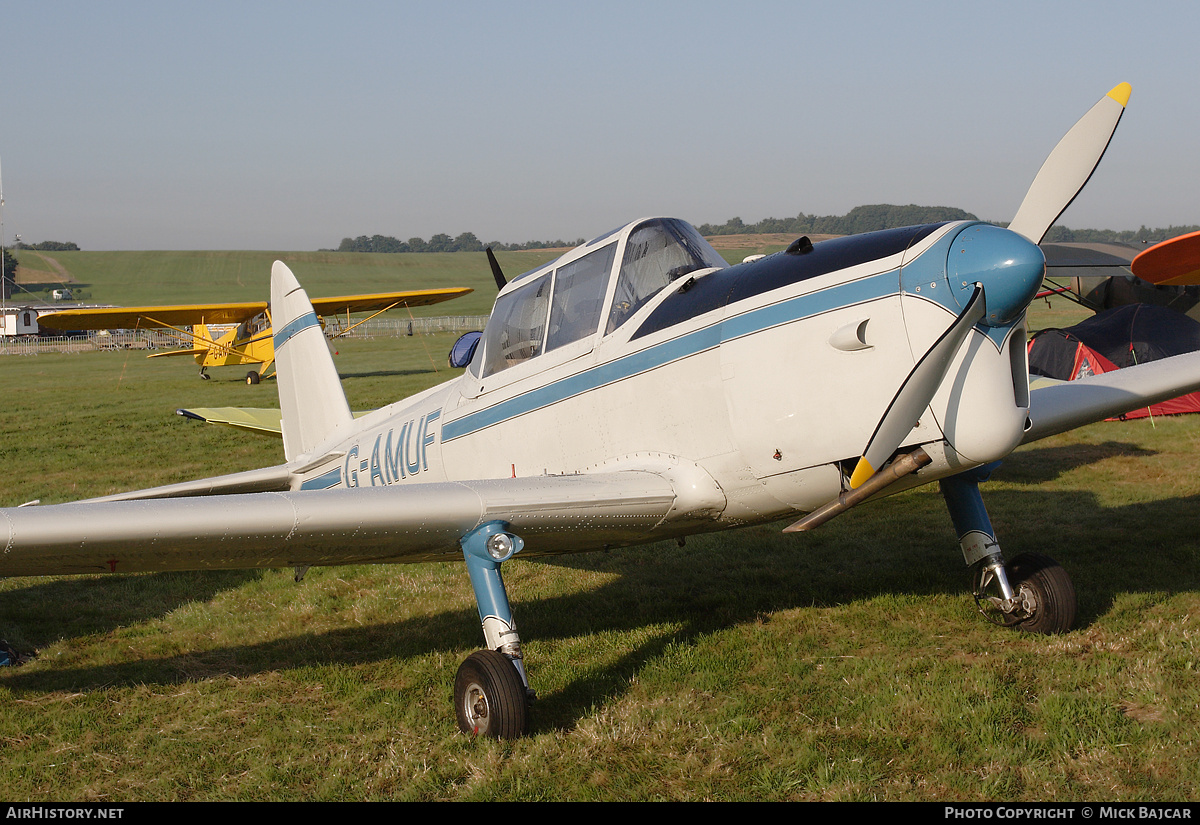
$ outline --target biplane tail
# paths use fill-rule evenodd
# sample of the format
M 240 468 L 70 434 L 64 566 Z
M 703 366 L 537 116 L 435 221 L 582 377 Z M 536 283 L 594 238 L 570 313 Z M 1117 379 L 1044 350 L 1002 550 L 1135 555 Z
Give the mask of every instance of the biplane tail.
M 277 260 L 272 266 L 271 289 L 271 305 L 277 378 L 285 456 L 288 461 L 312 451 L 338 428 L 351 423 L 353 419 L 318 318 L 307 295 L 286 265 Z

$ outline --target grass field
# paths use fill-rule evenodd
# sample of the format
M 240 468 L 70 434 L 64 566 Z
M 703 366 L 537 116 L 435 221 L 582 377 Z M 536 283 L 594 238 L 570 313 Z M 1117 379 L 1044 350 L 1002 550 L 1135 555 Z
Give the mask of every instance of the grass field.
M 532 735 L 518 742 L 472 741 L 456 731 L 449 699 L 455 669 L 482 642 L 473 597 L 462 564 L 314 569 L 297 585 L 288 570 L 0 580 L 0 634 L 38 658 L 18 668 L 0 669 L 0 775 L 9 800 L 723 800 L 1192 800 L 1200 786 L 1200 640 L 1194 618 L 1200 611 L 1200 478 L 1195 471 L 1200 423 L 1195 417 L 1095 425 L 1021 449 L 983 490 L 1006 553 L 1046 552 L 1065 564 L 1080 593 L 1080 627 L 1061 637 L 1022 636 L 988 625 L 975 611 L 953 529 L 936 488 L 918 489 L 845 514 L 812 534 L 783 536 L 781 523 L 661 545 L 506 565 L 505 573 L 536 689 Z M 279 442 L 183 420 L 172 413 L 179 406 L 273 406 L 274 384 L 248 387 L 230 370 L 201 383 L 191 370 L 127 352 L 6 358 L 0 366 L 0 504 L 60 501 L 277 463 Z M 353 408 L 370 408 L 451 376 L 443 366 L 449 336 L 340 343 L 337 363 Z M 1035 306 L 1034 326 L 1069 324 L 1076 311 Z
M 278 259 L 288 264 L 312 298 L 319 297 L 411 289 L 425 289 L 468 286 L 476 292 L 450 302 L 411 310 L 415 316 L 446 315 L 488 315 L 497 290 L 486 257 L 481 253 L 430 253 L 388 254 L 322 252 L 225 251 L 45 252 L 18 250 L 18 283 L 47 301 L 50 290 L 64 283 L 91 303 L 126 306 L 267 300 L 271 264 Z M 719 249 L 731 263 L 751 254 L 777 251 L 789 243 L 787 236 L 730 236 L 716 239 Z M 564 249 L 496 253 L 503 271 L 509 279 L 560 256 Z M 12 299 L 19 302 L 23 293 L 18 291 Z
M 19 251 L 18 282 L 32 281 L 30 288 L 49 286 L 51 273 L 60 278 L 63 274 L 43 261 L 47 255 L 72 279 L 67 285 L 88 295 L 88 302 L 126 306 L 267 300 L 269 292 L 269 276 L 272 263 L 278 259 L 287 263 L 312 297 L 462 286 L 474 288 L 475 292 L 449 303 L 413 309 L 414 315 L 487 315 L 497 292 L 486 257 L 481 253 L 374 254 L 366 253 L 241 251 L 155 252 L 45 252 Z M 498 253 L 498 259 L 509 278 L 559 256 L 563 250 L 538 250 L 525 252 Z

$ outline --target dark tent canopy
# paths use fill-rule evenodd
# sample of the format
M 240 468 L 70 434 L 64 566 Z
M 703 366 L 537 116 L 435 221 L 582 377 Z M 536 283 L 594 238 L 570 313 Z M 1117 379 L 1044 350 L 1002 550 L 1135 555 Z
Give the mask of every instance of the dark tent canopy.
M 1039 332 L 1029 343 L 1029 370 L 1031 375 L 1070 380 L 1200 350 L 1200 322 L 1172 309 L 1148 304 L 1130 304 L 1104 311 L 1072 327 L 1061 329 L 1049 329 Z M 1126 418 L 1157 414 L 1175 414 L 1200 411 L 1200 394 L 1194 393 L 1187 396 L 1127 414 Z

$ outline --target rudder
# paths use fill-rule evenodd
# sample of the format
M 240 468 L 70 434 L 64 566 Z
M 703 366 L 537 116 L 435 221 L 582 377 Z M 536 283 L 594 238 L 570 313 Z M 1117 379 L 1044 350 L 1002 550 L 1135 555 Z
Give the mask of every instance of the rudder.
M 288 461 L 312 451 L 340 426 L 349 425 L 353 418 L 319 321 L 305 292 L 287 266 L 277 260 L 272 266 L 271 285 L 271 311 L 276 369 L 285 457 Z

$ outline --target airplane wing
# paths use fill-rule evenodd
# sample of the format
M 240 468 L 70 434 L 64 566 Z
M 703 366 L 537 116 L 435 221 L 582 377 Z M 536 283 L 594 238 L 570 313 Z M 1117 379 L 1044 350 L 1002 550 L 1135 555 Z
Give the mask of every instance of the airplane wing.
M 463 559 L 459 539 L 477 526 L 499 519 L 525 539 L 525 555 L 588 550 L 642 542 L 667 520 L 706 519 L 706 513 L 680 510 L 671 480 L 657 472 L 630 470 L 593 474 L 417 484 L 366 488 L 120 500 L 121 496 L 75 503 L 0 509 L 0 539 L 6 546 L 0 557 L 0 576 L 53 575 L 106 572 L 294 567 L 362 563 L 400 563 Z M 286 466 L 225 477 L 232 484 L 278 485 L 287 474 Z M 171 496 L 168 491 L 203 482 L 157 488 L 158 495 Z
M 1138 254 L 1131 266 L 1133 273 L 1144 280 L 1159 285 L 1193 285 L 1200 284 L 1200 232 L 1193 232 L 1160 243 Z
M 197 324 L 223 325 L 240 323 L 267 310 L 267 301 L 116 308 L 90 308 L 63 310 L 39 315 L 39 326 L 60 330 L 137 329 L 179 327 Z M 471 287 L 419 290 L 334 297 L 312 300 L 316 315 L 325 316 L 346 313 L 382 311 L 389 308 L 425 306 L 453 299 L 472 292 Z
M 582 551 L 633 544 L 702 529 L 720 509 L 713 509 L 713 490 L 696 490 L 693 481 L 664 470 L 634 469 L 592 474 L 413 484 L 333 490 L 290 490 L 296 476 L 288 464 L 68 504 L 0 509 L 0 576 L 201 569 L 270 568 L 365 563 L 403 563 L 461 559 L 460 538 L 483 523 L 500 520 L 525 539 L 526 556 Z M 1035 387 L 1031 392 L 1030 426 L 1023 444 L 1200 388 L 1200 353 L 1191 353 L 1076 381 Z
M 377 312 L 396 307 L 413 307 L 430 305 L 462 296 L 472 292 L 471 288 L 458 288 L 415 290 L 400 292 L 368 294 L 311 299 L 311 303 L 317 316 L 328 316 L 340 313 Z
M 237 324 L 267 310 L 266 301 L 255 302 L 116 308 L 91 308 L 64 310 L 39 315 L 39 325 L 50 329 L 67 330 L 135 329 L 177 327 L 203 323 L 216 325 Z
M 1168 400 L 1200 389 L 1200 352 L 1179 355 L 1152 362 L 1066 382 L 1038 382 L 1030 387 L 1030 425 L 1020 443 L 1025 444 L 1078 427 Z

